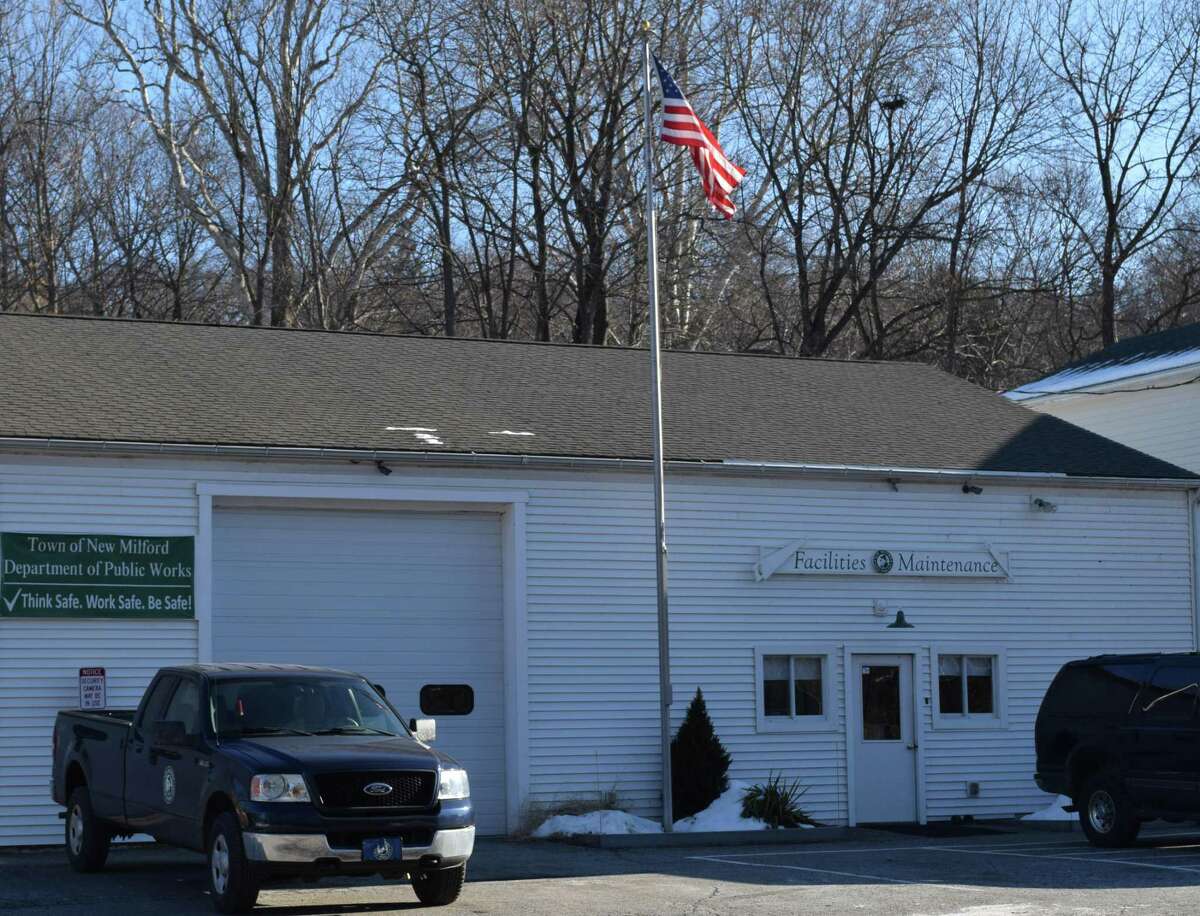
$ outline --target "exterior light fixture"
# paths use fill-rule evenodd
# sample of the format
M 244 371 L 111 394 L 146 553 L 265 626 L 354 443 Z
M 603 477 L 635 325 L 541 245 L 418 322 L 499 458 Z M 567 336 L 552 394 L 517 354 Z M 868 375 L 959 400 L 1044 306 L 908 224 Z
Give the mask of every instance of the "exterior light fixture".
M 983 491 L 981 487 L 965 481 L 962 486 L 962 492 L 965 494 L 980 495 Z
M 1043 498 L 1030 496 L 1030 507 L 1032 511 L 1052 513 L 1057 511 L 1057 504 Z
M 910 629 L 915 627 L 906 620 L 903 610 L 897 610 L 895 621 L 887 625 L 887 628 L 892 629 Z
M 392 473 L 392 469 L 385 464 L 382 460 L 378 460 L 375 462 L 378 472 L 384 476 L 388 476 Z

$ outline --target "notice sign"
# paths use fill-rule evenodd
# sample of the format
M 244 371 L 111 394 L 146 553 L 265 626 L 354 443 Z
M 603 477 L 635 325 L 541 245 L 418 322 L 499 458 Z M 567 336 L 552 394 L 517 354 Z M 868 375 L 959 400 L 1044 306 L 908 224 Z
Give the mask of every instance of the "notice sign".
M 106 689 L 106 673 L 103 667 L 79 668 L 79 701 L 81 709 L 103 709 L 107 706 Z
M 114 535 L 32 534 L 0 532 L 0 617 L 99 617 L 129 619 L 194 617 L 194 537 L 154 537 Z

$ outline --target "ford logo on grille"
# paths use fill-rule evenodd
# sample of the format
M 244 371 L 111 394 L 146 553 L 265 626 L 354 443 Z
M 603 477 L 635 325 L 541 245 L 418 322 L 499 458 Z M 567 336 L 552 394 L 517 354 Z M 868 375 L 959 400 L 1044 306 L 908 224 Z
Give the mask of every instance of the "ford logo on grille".
M 375 782 L 367 785 L 363 788 L 363 792 L 369 795 L 376 796 L 381 796 L 390 794 L 393 790 L 392 786 L 383 782 Z

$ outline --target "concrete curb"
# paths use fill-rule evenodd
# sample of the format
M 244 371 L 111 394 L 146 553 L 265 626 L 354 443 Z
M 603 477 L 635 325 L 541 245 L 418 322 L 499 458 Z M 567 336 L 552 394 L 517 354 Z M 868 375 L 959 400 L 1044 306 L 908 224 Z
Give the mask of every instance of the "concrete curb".
M 864 838 L 862 829 L 845 827 L 816 827 L 807 829 L 785 829 L 754 831 L 725 831 L 663 834 L 621 834 L 562 836 L 546 838 L 550 841 L 597 848 L 649 848 L 808 844 Z

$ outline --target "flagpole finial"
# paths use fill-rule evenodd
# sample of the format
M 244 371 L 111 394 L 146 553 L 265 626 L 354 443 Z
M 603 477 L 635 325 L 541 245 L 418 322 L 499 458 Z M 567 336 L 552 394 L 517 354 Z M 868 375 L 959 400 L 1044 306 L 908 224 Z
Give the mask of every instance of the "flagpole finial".
M 649 19 L 643 19 L 643 31 L 647 38 L 650 36 L 652 30 L 651 23 Z

